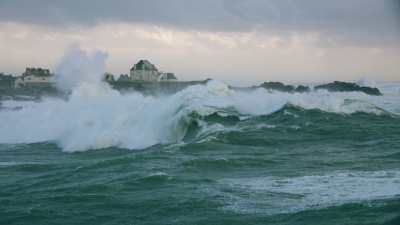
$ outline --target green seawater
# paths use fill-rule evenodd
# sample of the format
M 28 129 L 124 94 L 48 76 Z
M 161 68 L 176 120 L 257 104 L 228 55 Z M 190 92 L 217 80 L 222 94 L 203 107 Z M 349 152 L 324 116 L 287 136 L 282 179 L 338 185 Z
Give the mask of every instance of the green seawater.
M 28 144 L 0 144 L 0 224 L 8 225 L 103 224 L 224 224 L 228 225 L 241 224 L 308 225 L 312 224 L 335 225 L 400 225 L 400 117 L 386 113 L 380 115 L 359 112 L 350 114 L 330 113 L 315 109 L 307 110 L 289 105 L 270 115 L 243 118 L 213 114 L 200 119 L 211 125 L 224 128 L 202 134 L 198 120 L 191 121 L 182 143 L 175 144 L 157 145 L 141 150 L 111 148 L 74 153 L 65 153 L 55 142 L 47 142 Z M 202 116 L 193 114 L 193 119 Z

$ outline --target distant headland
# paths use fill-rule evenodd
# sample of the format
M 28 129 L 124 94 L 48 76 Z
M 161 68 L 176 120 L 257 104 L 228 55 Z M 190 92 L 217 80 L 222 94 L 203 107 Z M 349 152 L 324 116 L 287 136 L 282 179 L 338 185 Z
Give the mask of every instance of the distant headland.
M 124 93 L 132 91 L 137 91 L 147 95 L 160 94 L 170 94 L 175 93 L 189 86 L 199 84 L 205 84 L 209 79 L 201 81 L 179 81 L 176 75 L 170 72 L 162 72 L 158 70 L 156 66 L 149 61 L 144 59 L 139 61 L 130 69 L 129 74 L 122 74 L 117 77 L 110 73 L 103 74 L 102 80 L 110 85 L 111 87 Z M 55 83 L 57 76 L 48 69 L 29 67 L 19 76 L 8 74 L 0 73 L 0 100 L 5 99 L 10 99 L 39 98 L 43 96 L 52 96 L 61 97 L 68 94 L 57 89 Z M 368 95 L 378 96 L 383 95 L 377 87 L 368 87 L 360 86 L 354 83 L 335 81 L 334 82 L 311 87 L 300 85 L 299 86 L 287 85 L 280 82 L 265 82 L 260 85 L 244 88 L 231 87 L 232 89 L 241 90 L 252 90 L 258 88 L 263 88 L 272 91 L 276 91 L 290 93 L 306 93 L 315 90 L 326 90 L 330 92 L 362 92 Z

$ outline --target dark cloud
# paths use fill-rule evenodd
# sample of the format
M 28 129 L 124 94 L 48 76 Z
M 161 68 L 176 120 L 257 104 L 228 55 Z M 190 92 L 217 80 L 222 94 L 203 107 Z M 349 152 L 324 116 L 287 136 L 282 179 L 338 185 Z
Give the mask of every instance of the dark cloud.
M 185 30 L 232 31 L 238 31 L 259 30 L 282 33 L 306 32 L 319 32 L 329 43 L 330 39 L 340 40 L 341 43 L 354 43 L 370 45 L 385 45 L 398 44 L 400 39 L 400 0 L 333 0 L 329 1 L 317 0 L 184 0 L 85 0 L 0 0 L 0 21 L 8 21 L 35 24 L 60 28 L 75 26 L 90 26 L 104 22 L 121 22 L 150 24 L 168 26 Z

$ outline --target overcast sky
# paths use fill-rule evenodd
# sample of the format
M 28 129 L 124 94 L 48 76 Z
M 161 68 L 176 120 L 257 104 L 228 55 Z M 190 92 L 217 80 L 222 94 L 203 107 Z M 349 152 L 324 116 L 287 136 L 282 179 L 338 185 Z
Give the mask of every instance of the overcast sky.
M 354 80 L 363 77 L 376 80 L 400 80 L 400 0 L 338 0 L 332 1 L 312 0 L 126 0 L 0 0 L 0 71 L 11 73 L 21 73 L 25 66 L 38 66 L 54 68 L 68 46 L 78 44 L 89 51 L 97 49 L 105 51 L 109 54 L 107 69 L 114 74 L 128 73 L 130 67 L 142 57 L 154 62 L 161 70 L 176 72 L 179 78 L 186 80 L 212 77 L 223 80 L 276 80 L 293 81 Z

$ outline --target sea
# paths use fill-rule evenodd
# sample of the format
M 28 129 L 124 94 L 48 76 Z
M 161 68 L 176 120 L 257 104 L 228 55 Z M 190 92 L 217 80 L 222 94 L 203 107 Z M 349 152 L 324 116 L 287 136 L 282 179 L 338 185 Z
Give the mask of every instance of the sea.
M 225 82 L 211 81 L 204 85 L 194 85 L 172 95 L 145 96 L 136 92 L 122 94 L 108 87 L 85 83 L 78 85 L 67 99 L 45 98 L 40 101 L 23 101 L 5 100 L 1 102 L 0 119 L 0 224 L 9 225 L 105 224 L 114 225 L 164 224 L 179 225 L 233 225 L 262 224 L 287 225 L 400 225 L 400 83 L 377 83 L 377 87 L 383 92 L 384 96 L 370 96 L 360 92 L 332 93 L 322 90 L 305 93 L 285 93 L 266 90 L 262 88 L 250 90 L 232 90 Z

